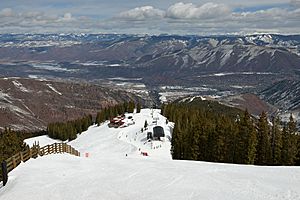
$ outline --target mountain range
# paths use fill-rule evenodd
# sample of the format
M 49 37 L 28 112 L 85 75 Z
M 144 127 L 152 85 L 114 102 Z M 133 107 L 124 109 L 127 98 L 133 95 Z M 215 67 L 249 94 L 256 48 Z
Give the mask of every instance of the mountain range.
M 69 100 L 80 91 L 85 90 L 83 86 L 79 91 L 66 90 L 65 87 L 72 82 L 87 83 L 96 87 L 112 88 L 125 91 L 121 99 L 131 99 L 134 92 L 139 98 L 154 104 L 160 104 L 162 100 L 174 99 L 188 95 L 194 96 L 203 95 L 219 98 L 228 104 L 242 108 L 253 108 L 253 114 L 257 115 L 263 108 L 272 113 L 277 109 L 284 111 L 299 111 L 300 50 L 300 35 L 283 35 L 267 34 L 238 36 L 234 35 L 222 36 L 206 36 L 188 35 L 184 36 L 172 35 L 152 35 L 100 34 L 1 34 L 0 39 L 0 78 L 1 93 L 2 111 L 7 109 L 7 103 L 19 107 L 18 102 L 9 100 L 7 95 L 15 99 L 33 99 L 32 94 L 25 97 L 17 97 L 25 92 L 15 88 L 30 87 L 25 84 L 31 81 L 30 85 L 40 85 L 39 99 L 49 101 L 49 91 L 58 97 L 59 105 L 68 105 Z M 55 87 L 64 94 L 69 93 L 70 99 L 64 99 L 48 86 L 53 83 L 44 83 L 40 80 L 54 81 Z M 35 121 L 43 126 L 54 119 L 59 120 L 64 118 L 54 118 L 41 122 Z M 20 77 L 20 80 L 9 79 L 10 83 L 6 83 L 8 77 Z M 94 98 L 88 97 L 88 101 L 98 101 Z M 110 98 L 111 94 L 105 94 L 103 98 Z M 111 95 L 117 99 L 119 93 Z M 42 101 L 37 105 L 43 105 Z M 94 109 L 100 109 L 97 105 Z M 127 98 L 128 93 L 131 97 Z M 30 89 L 36 93 L 36 90 Z
M 0 36 L 0 58 L 3 64 L 4 61 L 12 62 L 33 61 L 47 62 L 59 64 L 62 68 L 66 67 L 73 72 L 78 72 L 82 66 L 92 66 L 107 69 L 112 68 L 118 71 L 119 76 L 145 76 L 145 71 L 148 72 L 147 76 L 156 75 L 172 74 L 177 77 L 183 74 L 188 75 L 195 75 L 210 72 L 262 72 L 283 73 L 299 71 L 300 53 L 300 35 L 291 36 L 273 35 L 229 36 L 212 36 L 208 37 L 194 36 L 176 36 L 162 35 L 156 36 L 124 35 L 88 35 L 84 34 L 78 35 L 71 34 L 31 35 L 18 35 L 6 34 Z M 109 71 L 105 76 L 116 74 L 112 71 Z

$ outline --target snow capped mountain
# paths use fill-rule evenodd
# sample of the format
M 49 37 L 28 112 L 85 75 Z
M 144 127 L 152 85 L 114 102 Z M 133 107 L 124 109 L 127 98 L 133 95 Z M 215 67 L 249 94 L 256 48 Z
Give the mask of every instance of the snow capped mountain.
M 202 199 L 210 199 L 215 200 L 219 199 L 230 200 L 235 199 L 246 200 L 257 199 L 261 200 L 266 199 L 278 200 L 285 199 L 298 199 L 300 193 L 298 189 L 300 185 L 300 167 L 274 167 L 226 164 L 191 161 L 170 160 L 170 140 L 173 123 L 166 124 L 166 118 L 159 114 L 159 110 L 142 109 L 141 113 L 132 114 L 135 124 L 124 128 L 108 128 L 107 122 L 98 127 L 92 126 L 75 140 L 69 143 L 81 152 L 81 158 L 66 154 L 49 155 L 28 161 L 21 164 L 9 174 L 9 180 L 6 186 L 0 189 L 0 200 L 17 199 L 25 199 L 38 200 L 43 199 L 74 200 L 141 199 L 149 200 L 168 199 L 176 200 L 187 199 L 195 200 Z M 163 126 L 166 136 L 160 141 L 147 141 L 147 132 L 152 130 L 156 123 L 151 123 L 155 117 L 157 125 Z M 39 137 L 26 140 L 30 145 L 35 140 L 39 140 L 41 144 L 50 144 L 49 138 Z M 140 131 L 146 119 L 149 123 L 148 130 L 143 132 Z M 147 152 L 149 156 L 143 156 L 140 152 Z M 85 158 L 87 152 L 89 156 Z
M 237 86 L 241 88 L 260 87 L 245 92 L 256 92 L 269 86 L 273 80 L 294 76 L 300 65 L 300 36 L 264 35 L 240 36 L 187 36 L 165 35 L 154 36 L 142 35 L 86 34 L 38 34 L 18 35 L 6 34 L 0 36 L 0 68 L 5 77 L 29 77 L 33 74 L 40 76 L 49 76 L 67 79 L 84 79 L 85 81 L 106 79 L 118 77 L 131 78 L 138 77 L 142 79 L 142 83 L 148 86 L 179 85 L 195 87 L 206 85 L 213 88 L 220 88 L 224 90 L 232 90 L 232 86 Z M 229 77 L 214 77 L 209 75 L 222 73 L 233 74 Z M 253 73 L 253 75 L 243 76 L 239 73 Z
M 264 35 L 238 36 L 212 36 L 208 37 L 196 36 L 170 36 L 166 35 L 156 36 L 122 35 L 117 35 L 109 34 L 105 35 L 89 34 L 51 34 L 47 35 L 39 34 L 19 35 L 5 34 L 0 36 L 0 45 L 2 48 L 0 52 L 0 58 L 5 60 L 11 59 L 10 55 L 12 50 L 14 51 L 14 60 L 52 60 L 70 62 L 75 60 L 82 61 L 105 61 L 121 63 L 126 63 L 131 66 L 137 68 L 148 68 L 153 72 L 164 72 L 171 67 L 179 71 L 196 71 L 201 72 L 205 71 L 228 72 L 240 71 L 279 72 L 289 72 L 299 68 L 300 58 L 300 36 Z

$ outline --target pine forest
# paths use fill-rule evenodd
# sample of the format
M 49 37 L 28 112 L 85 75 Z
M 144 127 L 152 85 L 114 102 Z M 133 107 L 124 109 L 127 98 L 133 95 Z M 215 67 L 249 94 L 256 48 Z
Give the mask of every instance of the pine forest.
M 171 151 L 173 159 L 193 160 L 228 163 L 243 164 L 268 165 L 300 165 L 300 137 L 297 132 L 296 123 L 291 115 L 288 123 L 282 123 L 278 117 L 273 117 L 270 121 L 264 111 L 257 119 L 251 116 L 247 110 L 243 111 L 223 105 L 217 102 L 200 100 L 192 103 L 173 103 L 162 106 L 162 114 L 175 124 L 172 137 L 172 146 Z

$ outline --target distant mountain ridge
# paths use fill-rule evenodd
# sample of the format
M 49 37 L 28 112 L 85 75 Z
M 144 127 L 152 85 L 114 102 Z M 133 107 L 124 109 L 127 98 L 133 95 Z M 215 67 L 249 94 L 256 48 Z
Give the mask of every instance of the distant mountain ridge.
M 209 72 L 279 72 L 288 73 L 300 70 L 300 35 L 293 35 L 289 36 L 266 34 L 260 35 L 238 36 L 185 36 L 165 35 L 153 36 L 101 34 L 29 34 L 23 35 L 5 34 L 0 36 L 0 60 L 21 61 L 27 60 L 41 61 L 64 62 L 77 65 L 87 62 L 92 62 L 96 65 L 104 67 L 109 67 L 122 68 L 121 72 L 128 76 L 129 74 L 133 76 L 137 75 L 141 76 L 146 71 L 149 75 L 168 74 L 179 76 L 182 74 L 188 75 Z M 109 76 L 114 72 L 108 72 Z

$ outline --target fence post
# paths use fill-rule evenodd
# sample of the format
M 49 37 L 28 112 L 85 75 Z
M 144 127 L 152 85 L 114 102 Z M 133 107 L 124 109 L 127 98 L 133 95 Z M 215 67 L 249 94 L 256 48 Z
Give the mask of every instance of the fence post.
M 31 157 L 34 158 L 35 158 L 36 148 L 36 146 L 34 144 L 31 149 Z
M 2 171 L 3 185 L 4 186 L 5 186 L 8 180 L 8 178 L 7 165 L 6 161 L 3 161 L 1 164 Z
M 23 152 L 21 150 L 20 154 L 20 158 L 21 162 L 24 162 L 23 156 Z
M 45 148 L 42 148 L 41 155 L 42 156 L 44 156 L 45 152 Z
M 37 156 L 40 156 L 41 153 L 39 144 L 38 142 L 37 151 Z
M 55 152 L 53 153 L 57 153 L 57 143 L 53 144 L 55 145 Z
M 33 149 L 29 148 L 29 159 L 32 158 L 32 150 Z
M 16 168 L 16 161 L 14 156 L 12 156 L 13 169 L 14 168 Z

